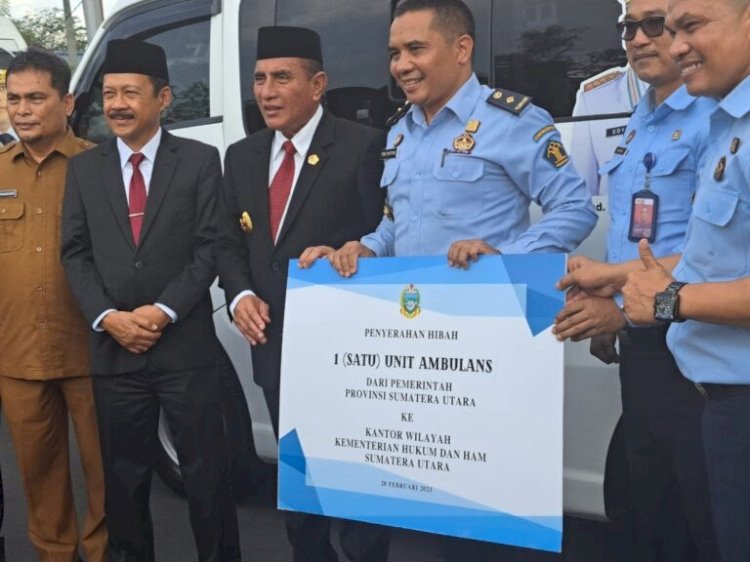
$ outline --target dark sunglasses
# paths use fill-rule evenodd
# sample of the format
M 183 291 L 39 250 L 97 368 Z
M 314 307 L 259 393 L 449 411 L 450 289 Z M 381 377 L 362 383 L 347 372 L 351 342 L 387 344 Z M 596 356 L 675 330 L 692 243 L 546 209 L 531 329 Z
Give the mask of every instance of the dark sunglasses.
M 653 38 L 661 36 L 665 29 L 665 16 L 652 16 L 638 21 L 623 21 L 617 23 L 617 28 L 621 38 L 626 41 L 633 40 L 639 27 L 647 37 Z

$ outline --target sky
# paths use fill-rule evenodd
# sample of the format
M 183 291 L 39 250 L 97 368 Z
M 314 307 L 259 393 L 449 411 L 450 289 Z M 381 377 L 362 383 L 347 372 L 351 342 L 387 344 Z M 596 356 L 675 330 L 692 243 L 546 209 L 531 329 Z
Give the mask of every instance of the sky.
M 63 5 L 62 0 L 11 0 L 10 4 L 13 17 L 22 17 L 28 13 L 32 13 L 36 10 L 47 8 L 62 8 Z M 80 9 L 81 0 L 70 0 L 71 6 L 83 22 L 83 15 L 81 7 Z M 104 14 L 105 18 L 116 2 L 116 0 L 102 0 Z

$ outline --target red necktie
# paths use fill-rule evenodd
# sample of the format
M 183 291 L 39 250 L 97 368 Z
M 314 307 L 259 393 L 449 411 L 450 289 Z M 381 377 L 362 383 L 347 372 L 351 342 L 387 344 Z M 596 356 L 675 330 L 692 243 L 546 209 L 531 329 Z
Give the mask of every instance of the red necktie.
M 293 143 L 289 140 L 286 140 L 282 147 L 285 153 L 282 163 L 271 183 L 269 190 L 269 214 L 272 240 L 275 242 L 280 223 L 288 200 L 292 185 L 295 171 L 294 156 L 296 150 Z
M 141 229 L 145 212 L 146 200 L 146 195 L 145 182 L 142 174 L 139 168 L 140 163 L 144 160 L 145 156 L 140 153 L 134 153 L 130 156 L 129 160 L 133 168 L 133 172 L 129 188 L 129 215 L 132 233 L 135 244 L 139 244 Z

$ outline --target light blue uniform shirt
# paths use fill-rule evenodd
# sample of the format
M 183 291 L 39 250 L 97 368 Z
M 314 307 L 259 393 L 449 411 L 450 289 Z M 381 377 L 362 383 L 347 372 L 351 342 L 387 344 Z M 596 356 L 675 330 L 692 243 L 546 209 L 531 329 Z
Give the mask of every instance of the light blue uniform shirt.
M 657 258 L 681 253 L 698 179 L 698 165 L 707 146 L 709 116 L 717 104 L 713 99 L 692 97 L 683 85 L 658 106 L 654 108 L 653 90 L 649 90 L 637 106 L 618 147 L 624 154 L 615 154 L 600 170 L 600 174 L 607 174 L 609 178 L 609 203 L 611 220 L 607 241 L 607 262 L 618 263 L 639 258 L 638 242 L 629 240 L 633 194 L 644 190 L 646 176 L 645 155 L 651 153 L 656 161 L 650 173 L 650 190 L 658 196 L 655 239 L 651 246 Z
M 567 252 L 575 248 L 593 229 L 597 217 L 584 183 L 560 148 L 560 137 L 549 114 L 530 104 L 517 115 L 487 102 L 494 90 L 483 86 L 472 76 L 428 125 L 420 107 L 414 107 L 390 130 L 387 147 L 396 149 L 398 156 L 386 160 L 381 185 L 388 190 L 388 199 L 393 211 L 394 221 L 385 216 L 375 232 L 360 240 L 378 256 L 445 255 L 451 244 L 457 240 L 481 239 L 504 253 L 549 252 Z M 465 132 L 470 120 L 479 121 L 479 129 L 471 135 L 475 143 L 470 151 L 461 153 L 454 149 L 454 140 Z M 544 217 L 530 227 L 529 201 L 537 201 L 542 207 Z
M 673 273 L 676 280 L 695 283 L 728 281 L 750 276 L 750 76 L 720 102 L 710 119 L 709 147 L 704 161 L 682 256 Z M 689 379 L 695 382 L 734 384 L 750 384 L 750 327 L 728 326 L 689 320 L 683 323 L 672 324 L 668 333 L 668 343 L 682 373 Z M 718 173 L 723 159 L 725 163 L 723 173 Z M 733 144 L 737 144 L 736 152 L 732 153 Z

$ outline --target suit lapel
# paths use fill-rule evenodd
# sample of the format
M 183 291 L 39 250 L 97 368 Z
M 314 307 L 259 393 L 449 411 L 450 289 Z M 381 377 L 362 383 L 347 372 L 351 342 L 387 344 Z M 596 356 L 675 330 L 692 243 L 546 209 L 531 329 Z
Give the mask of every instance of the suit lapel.
M 141 247 L 171 186 L 171 181 L 179 158 L 178 153 L 179 147 L 174 141 L 173 137 L 167 132 L 163 130 L 161 141 L 156 155 L 147 199 L 144 220 L 139 245 Z
M 122 173 L 122 168 L 116 143 L 114 139 L 102 145 L 101 152 L 103 163 L 101 170 L 102 184 L 107 195 L 107 200 L 112 208 L 115 220 L 132 249 L 136 250 L 129 219 L 129 211 Z
M 284 222 L 277 243 L 279 245 L 289 230 L 320 174 L 328 158 L 327 149 L 334 141 L 334 119 L 325 111 L 314 135 L 308 152 L 305 156 L 297 183 L 294 189 Z
M 248 211 L 254 223 L 254 236 L 262 236 L 272 245 L 270 230 L 269 205 L 269 169 L 273 136 L 273 130 L 265 129 L 263 135 L 249 152 L 241 173 L 236 176 L 236 183 L 241 186 L 247 181 L 249 186 L 247 190 L 238 191 L 237 196 L 241 198 L 242 192 L 246 193 L 249 200 L 249 208 L 240 211 Z M 241 207 L 243 202 L 239 201 Z

